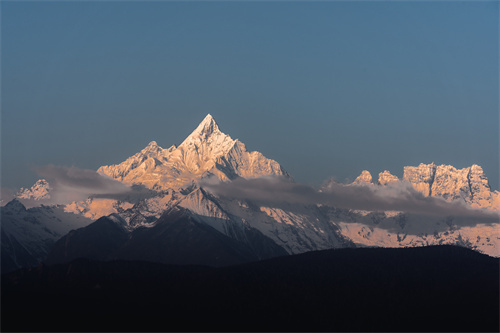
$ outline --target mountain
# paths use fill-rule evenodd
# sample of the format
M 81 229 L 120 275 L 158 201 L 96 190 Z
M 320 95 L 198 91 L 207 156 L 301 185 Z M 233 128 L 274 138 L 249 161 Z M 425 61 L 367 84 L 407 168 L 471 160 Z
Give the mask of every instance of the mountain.
M 163 248 L 156 233 L 164 227 L 165 220 L 176 220 L 180 219 L 166 216 L 176 211 L 185 211 L 189 218 L 182 218 L 184 223 L 176 222 L 176 232 L 180 235 L 186 234 L 199 235 L 202 229 L 211 231 L 206 237 L 214 237 L 224 244 L 225 256 L 236 258 L 232 252 L 235 247 L 248 254 L 238 256 L 241 262 L 328 248 L 354 246 L 351 242 L 340 234 L 338 227 L 330 222 L 325 214 L 317 206 L 294 205 L 278 208 L 246 201 L 218 197 L 204 189 L 199 181 L 211 176 L 224 181 L 230 181 L 241 177 L 250 178 L 272 175 L 284 177 L 291 180 L 289 174 L 276 162 L 266 158 L 259 152 L 247 152 L 243 143 L 232 139 L 221 131 L 212 116 L 208 115 L 178 148 L 174 146 L 165 150 L 153 142 L 140 152 L 118 165 L 101 167 L 98 172 L 126 183 L 144 185 L 157 191 L 157 195 L 125 209 L 112 211 L 123 221 L 130 240 L 119 251 L 97 258 L 134 258 L 141 253 L 140 259 L 172 263 L 178 263 L 177 259 L 165 253 L 156 257 L 153 250 L 136 252 L 128 250 L 132 243 L 138 248 L 151 248 L 151 244 L 157 244 L 158 249 Z M 77 231 L 81 237 L 77 238 L 70 233 L 60 240 L 49 256 L 50 262 L 62 262 L 87 255 L 82 245 L 94 238 L 97 229 L 90 226 Z M 178 252 L 193 241 L 178 242 L 169 236 L 161 239 L 165 243 L 176 244 Z M 215 264 L 211 257 L 198 256 L 207 259 L 195 262 L 199 264 Z M 65 208 L 76 211 L 85 204 L 73 203 Z M 222 265 L 236 262 L 221 260 Z M 119 242 L 121 235 L 113 234 Z M 84 213 L 88 216 L 93 210 L 88 210 Z
M 80 228 L 89 224 L 93 221 L 83 216 L 65 212 L 63 206 L 44 206 L 27 209 L 19 200 L 15 199 L 0 208 L 1 232 L 1 268 L 2 272 L 7 272 L 22 267 L 28 267 L 38 265 L 41 261 L 45 259 L 53 244 L 72 229 Z
M 135 187 L 148 188 L 148 196 L 133 201 L 125 195 L 119 200 L 94 196 L 63 206 L 39 207 L 47 216 L 43 221 L 53 219 L 63 213 L 71 226 L 66 228 L 42 222 L 39 227 L 22 231 L 27 220 L 40 220 L 38 210 L 22 210 L 2 235 L 2 247 L 6 249 L 13 267 L 38 264 L 50 251 L 50 262 L 65 262 L 80 256 L 90 256 L 96 259 L 131 259 L 152 260 L 168 263 L 180 263 L 171 253 L 187 250 L 182 257 L 186 262 L 211 265 L 222 265 L 253 260 L 326 249 L 360 246 L 402 247 L 444 244 L 458 244 L 494 256 L 500 256 L 500 224 L 463 223 L 460 217 L 440 217 L 396 211 L 363 211 L 316 204 L 269 203 L 264 201 L 244 200 L 212 193 L 204 187 L 215 179 L 226 183 L 265 176 L 278 176 L 293 182 L 291 176 L 275 161 L 268 159 L 258 152 L 248 152 L 242 143 L 223 133 L 211 115 L 207 115 L 194 131 L 178 146 L 163 149 L 154 141 L 141 151 L 119 164 L 99 168 L 98 173 Z M 451 166 L 433 164 L 405 167 L 403 179 L 399 179 L 387 170 L 379 174 L 378 181 L 374 181 L 369 171 L 365 170 L 350 187 L 361 186 L 365 189 L 383 189 L 406 182 L 425 195 L 442 198 L 448 201 L 458 200 L 471 207 L 498 210 L 500 206 L 500 192 L 491 190 L 483 170 L 477 165 L 459 170 Z M 204 250 L 196 255 L 204 260 L 192 261 L 196 240 L 201 241 L 203 233 L 207 239 L 204 245 L 197 244 Z M 94 250 L 103 249 L 94 256 L 87 246 L 97 240 L 104 242 Z M 40 180 L 33 188 L 51 188 L 45 180 Z M 208 249 L 224 260 L 214 261 Z M 109 235 L 109 239 L 102 238 L 103 230 Z M 161 253 L 155 254 L 153 243 Z M 116 247 L 107 248 L 106 241 Z M 93 219 L 99 228 L 89 223 Z M 11 210 L 2 206 L 2 212 Z M 56 247 L 50 248 L 60 238 Z M 29 257 L 26 252 L 36 254 Z M 216 239 L 220 246 L 214 246 Z
M 289 177 L 288 173 L 275 161 L 267 158 L 257 151 L 248 152 L 244 144 L 238 140 L 234 140 L 228 135 L 222 133 L 212 116 L 208 114 L 195 130 L 178 147 L 174 145 L 167 149 L 160 148 L 155 141 L 150 142 L 148 146 L 138 153 L 117 165 L 103 166 L 98 169 L 99 173 L 129 184 L 142 184 L 152 189 L 160 190 L 177 189 L 188 183 L 210 176 L 215 176 L 221 180 L 232 180 L 238 177 L 257 177 L 267 175 L 280 175 Z
M 127 228 L 127 222 L 117 215 L 112 215 L 101 218 L 87 227 L 72 231 L 57 242 L 46 260 L 47 264 L 68 262 L 79 257 L 101 260 L 123 259 L 128 260 L 143 260 L 173 264 L 189 264 L 208 265 L 217 267 L 269 258 L 289 254 L 284 250 L 257 231 L 249 228 L 242 230 L 249 241 L 243 242 L 225 235 L 203 222 L 206 218 L 199 218 L 189 210 L 179 207 L 165 211 L 159 219 L 151 227 L 133 228 Z
M 373 184 L 373 182 L 371 174 L 367 170 L 363 170 L 361 174 L 357 177 L 353 183 L 356 184 Z
M 16 195 L 17 198 L 24 199 L 38 200 L 50 199 L 50 193 L 51 189 L 48 182 L 44 179 L 40 179 L 29 189 L 21 188 Z
M 66 264 L 49 266 L 43 265 L 2 275 L 1 331 L 142 331 L 268 331 L 371 332 L 412 331 L 499 332 L 499 260 L 461 247 L 451 246 L 431 246 L 427 247 L 396 249 L 374 248 L 342 249 L 318 251 L 221 268 L 187 265 L 179 266 L 140 261 L 117 261 L 101 262 L 88 259 L 78 259 Z
M 385 170 L 384 172 L 379 173 L 378 182 L 378 184 L 382 185 L 386 185 L 392 183 L 398 182 L 399 180 L 397 176 L 392 175 L 389 171 Z
M 362 215 L 355 218 L 347 219 L 341 216 L 336 216 L 335 210 L 329 213 L 341 230 L 341 234 L 352 241 L 358 246 L 400 247 L 437 245 L 442 244 L 458 244 L 496 257 L 500 257 L 500 223 L 487 224 L 481 223 L 462 226 L 459 222 L 459 217 L 439 217 L 390 211 L 386 212 L 356 212 Z M 456 201 L 464 203 L 472 208 L 480 208 L 495 212 L 500 212 L 500 192 L 491 190 L 488 180 L 481 167 L 476 165 L 461 169 L 448 165 L 422 164 L 418 166 L 405 166 L 403 179 L 399 180 L 387 170 L 379 174 L 377 185 L 372 185 L 370 173 L 365 169 L 353 184 L 369 184 L 373 186 L 384 186 L 388 184 L 400 182 L 408 182 L 415 189 L 426 196 L 442 198 L 449 202 Z
M 500 211 L 500 191 L 492 191 L 487 178 L 482 168 L 475 164 L 469 167 L 461 169 L 457 169 L 450 165 L 446 165 L 424 164 L 422 163 L 418 166 L 405 166 L 403 178 L 401 181 L 387 170 L 379 174 L 377 185 L 385 185 L 396 182 L 405 181 L 409 183 L 418 191 L 427 196 L 432 196 L 444 198 L 448 201 L 459 200 L 464 202 L 474 208 L 485 208 L 495 211 Z M 356 179 L 352 184 L 373 184 L 372 177 L 369 171 L 364 170 Z
M 98 259 L 136 259 L 156 261 L 167 263 L 179 263 L 179 259 L 167 253 L 181 253 L 190 247 L 201 251 L 194 263 L 209 265 L 224 265 L 237 262 L 220 260 L 220 264 L 210 259 L 216 254 L 207 248 L 217 248 L 210 243 L 220 242 L 225 256 L 233 257 L 234 248 L 245 254 L 238 257 L 241 262 L 335 247 L 353 246 L 351 242 L 340 234 L 338 227 L 330 223 L 326 215 L 317 207 L 291 205 L 286 209 L 258 206 L 251 202 L 218 198 L 197 185 L 179 192 L 172 190 L 165 192 L 154 198 L 147 199 L 120 213 L 111 215 L 119 218 L 112 218 L 108 223 L 117 223 L 121 227 L 113 228 L 121 232 L 110 233 L 110 242 L 121 241 L 123 234 L 128 234 L 128 241 L 121 246 L 119 251 L 111 252 L 99 257 L 91 257 Z M 51 252 L 48 260 L 52 263 L 62 263 L 81 256 L 88 257 L 84 246 L 92 241 L 102 230 L 94 228 L 94 224 L 102 223 L 102 218 L 93 224 L 75 231 L 61 238 Z M 205 233 L 205 238 L 198 236 Z M 191 260 L 183 260 L 188 264 Z
M 439 196 L 449 200 L 461 199 L 473 207 L 489 208 L 495 210 L 500 210 L 500 193 L 497 191 L 492 192 L 485 174 L 482 168 L 477 165 L 461 169 L 457 169 L 449 165 L 443 165 L 437 166 L 433 163 L 429 164 L 421 164 L 417 167 L 405 167 L 403 179 L 409 182 L 419 191 L 428 196 Z

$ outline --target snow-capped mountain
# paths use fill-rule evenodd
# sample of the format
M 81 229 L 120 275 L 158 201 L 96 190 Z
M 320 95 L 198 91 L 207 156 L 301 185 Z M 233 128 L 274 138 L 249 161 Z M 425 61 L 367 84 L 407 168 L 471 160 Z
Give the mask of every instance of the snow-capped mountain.
M 405 167 L 403 179 L 409 181 L 414 187 L 425 195 L 438 196 L 451 200 L 457 199 L 461 199 L 472 205 L 479 207 L 491 207 L 492 201 L 490 187 L 481 167 L 476 165 L 466 168 L 458 170 L 452 166 L 446 165 L 437 166 L 433 163 L 429 164 L 421 164 L 417 167 Z
M 257 177 L 267 175 L 278 175 L 289 176 L 287 172 L 275 161 L 267 158 L 257 151 L 248 152 L 244 144 L 238 140 L 234 140 L 228 135 L 222 133 L 212 116 L 208 114 L 195 130 L 178 147 L 174 145 L 167 149 L 160 148 L 155 141 L 150 142 L 148 146 L 138 153 L 117 165 L 103 166 L 98 169 L 99 173 L 129 184 L 143 184 L 149 188 L 159 190 L 178 189 L 184 185 L 208 176 L 214 175 L 221 180 L 231 180 L 237 177 Z
M 29 189 L 25 188 L 21 188 L 16 195 L 18 198 L 25 199 L 37 200 L 37 201 L 41 200 L 50 199 L 50 193 L 51 189 L 48 182 L 44 179 L 40 179 Z
M 1 208 L 0 206 L 1 230 L 1 256 L 2 272 L 6 272 L 19 267 L 25 267 L 35 265 L 44 260 L 54 243 L 71 230 L 86 226 L 93 222 L 92 220 L 80 215 L 64 212 L 64 207 L 60 206 L 43 206 L 27 209 L 18 199 L 14 199 Z
M 133 249 L 148 248 L 160 239 L 180 245 L 178 241 L 160 233 L 175 232 L 191 250 L 196 247 L 193 239 L 200 241 L 202 233 L 211 239 L 204 251 L 215 246 L 212 241 L 218 239 L 225 244 L 212 254 L 229 258 L 261 259 L 281 255 L 333 248 L 359 246 L 385 246 L 392 247 L 440 244 L 460 244 L 494 256 L 500 256 L 500 224 L 478 224 L 465 227 L 450 217 L 433 217 L 396 211 L 361 211 L 316 204 L 268 204 L 218 195 L 207 190 L 200 180 L 214 178 L 228 183 L 241 178 L 255 178 L 263 176 L 281 176 L 293 181 L 286 171 L 276 162 L 257 152 L 248 152 L 244 144 L 221 132 L 212 116 L 207 115 L 197 128 L 178 146 L 163 149 L 154 141 L 141 151 L 120 164 L 100 167 L 97 172 L 129 185 L 151 188 L 151 195 L 136 202 L 95 197 L 63 206 L 22 209 L 18 201 L 1 208 L 2 216 L 10 215 L 2 232 L 2 247 L 13 259 L 25 252 L 33 253 L 34 262 L 39 260 L 56 240 L 64 236 L 50 255 L 54 262 L 86 254 L 94 239 L 100 239 L 103 244 L 100 258 L 147 259 L 147 251 L 135 254 Z M 476 165 L 459 170 L 447 165 L 437 166 L 433 164 L 405 167 L 403 180 L 386 171 L 380 173 L 376 183 L 367 169 L 348 187 L 385 188 L 399 182 L 407 182 L 424 195 L 444 198 L 449 201 L 460 200 L 472 207 L 480 207 L 495 211 L 500 208 L 500 192 L 491 190 L 482 168 Z M 39 180 L 32 189 L 20 191 L 29 198 L 36 198 L 30 193 L 48 193 L 51 186 L 44 180 Z M 208 253 L 203 253 L 207 264 L 218 262 Z M 103 216 L 109 216 L 96 227 L 91 222 Z M 171 255 L 164 255 L 160 261 L 175 261 Z M 26 223 L 37 220 L 36 227 L 26 227 Z M 104 231 L 109 235 L 108 241 L 99 233 Z M 64 226 L 53 224 L 60 217 Z M 65 234 L 71 229 L 79 229 L 77 233 Z M 116 245 L 112 248 L 105 246 L 106 241 Z M 175 253 L 176 249 L 169 247 L 167 253 Z M 192 233 L 194 238 L 181 238 Z M 190 259 L 190 263 L 204 263 Z

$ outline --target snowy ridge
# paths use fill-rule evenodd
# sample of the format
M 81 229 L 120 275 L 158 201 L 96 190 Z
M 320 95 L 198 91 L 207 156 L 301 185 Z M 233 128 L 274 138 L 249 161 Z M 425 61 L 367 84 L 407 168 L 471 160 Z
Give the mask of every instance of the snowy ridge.
M 500 191 L 491 191 L 487 178 L 482 168 L 475 164 L 470 167 L 459 169 L 449 165 L 443 165 L 437 166 L 433 163 L 429 164 L 422 163 L 418 166 L 405 166 L 403 179 L 399 179 L 386 170 L 380 173 L 376 185 L 385 185 L 400 181 L 405 181 L 409 183 L 418 191 L 427 196 L 434 196 L 441 197 L 449 201 L 458 200 L 463 201 L 474 208 L 485 208 L 495 211 L 500 211 Z M 352 184 L 373 184 L 372 176 L 366 169 L 356 179 Z

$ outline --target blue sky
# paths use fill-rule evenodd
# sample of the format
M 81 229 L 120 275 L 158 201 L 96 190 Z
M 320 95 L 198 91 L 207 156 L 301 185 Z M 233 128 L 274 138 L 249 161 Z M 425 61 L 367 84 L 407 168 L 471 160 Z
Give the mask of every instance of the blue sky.
M 180 143 L 208 113 L 212 114 L 224 132 L 279 162 L 298 181 L 315 185 L 330 177 L 352 181 L 365 168 L 375 175 L 386 169 L 401 178 L 404 166 L 422 163 L 451 164 L 460 169 L 477 163 L 483 167 L 494 189 L 499 189 L 499 10 L 497 1 L 418 2 L 155 2 L 1 2 L 2 187 L 31 186 L 37 178 L 34 167 L 52 164 L 94 169 L 102 165 L 119 163 L 154 140 L 164 147 Z

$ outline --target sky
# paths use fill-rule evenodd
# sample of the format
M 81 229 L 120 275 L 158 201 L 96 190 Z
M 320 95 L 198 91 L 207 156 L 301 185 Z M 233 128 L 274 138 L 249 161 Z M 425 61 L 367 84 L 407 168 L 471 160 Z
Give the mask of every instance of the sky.
M 87 2 L 31 2 L 1 1 L 1 186 L 14 189 L 31 186 L 40 176 L 35 171 L 48 165 L 96 170 L 99 166 L 119 163 L 142 149 L 153 139 L 164 148 L 180 144 L 208 113 L 212 114 L 223 132 L 277 161 L 299 182 L 316 186 L 332 176 L 340 182 L 353 181 L 365 168 L 375 176 L 386 169 L 401 178 L 404 166 L 433 162 L 463 168 L 475 164 L 482 166 L 493 189 L 499 189 L 499 3 L 495 1 L 435 1 L 413 2 L 400 1 L 236 2 L 97 1 Z

